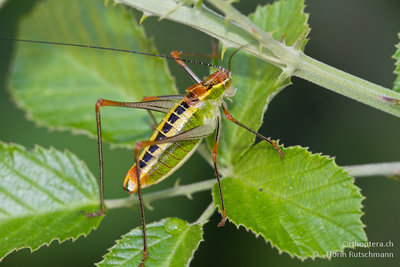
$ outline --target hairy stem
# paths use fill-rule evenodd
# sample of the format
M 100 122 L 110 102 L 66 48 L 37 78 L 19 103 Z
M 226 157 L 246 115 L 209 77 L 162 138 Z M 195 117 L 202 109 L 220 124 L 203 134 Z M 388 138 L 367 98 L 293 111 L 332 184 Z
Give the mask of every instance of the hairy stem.
M 325 64 L 309 57 L 304 54 L 300 55 L 302 66 L 296 69 L 293 74 L 336 92 L 382 110 L 394 115 L 398 116 L 400 105 L 393 100 L 397 99 L 399 94 L 393 91 L 372 83 L 339 70 Z
M 388 163 L 380 163 L 366 164 L 349 166 L 345 167 L 346 171 L 348 171 L 351 176 L 356 177 L 361 177 L 382 176 L 390 176 L 394 175 L 396 176 L 400 175 L 400 162 L 392 162 Z
M 348 74 L 309 57 L 295 47 L 288 47 L 284 43 L 273 39 L 271 34 L 262 31 L 247 18 L 234 8 L 229 1 L 219 0 L 208 0 L 211 4 L 222 12 L 226 16 L 223 17 L 203 5 L 188 6 L 181 1 L 169 0 L 114 0 L 142 11 L 147 16 L 156 16 L 169 19 L 179 23 L 187 25 L 203 32 L 219 40 L 227 47 L 242 47 L 247 52 L 279 67 L 290 75 L 294 75 L 305 79 L 331 90 L 396 116 L 400 117 L 400 94 L 388 89 Z
M 144 200 L 148 204 L 155 200 L 168 198 L 176 196 L 186 196 L 191 198 L 191 194 L 198 192 L 209 190 L 213 187 L 216 182 L 215 178 L 187 185 L 180 186 L 176 186 L 172 188 L 160 191 L 144 194 Z M 375 176 L 383 176 L 400 175 L 400 162 L 393 162 L 391 163 L 380 163 L 357 165 L 344 167 L 346 171 L 348 171 L 350 175 L 357 178 Z M 134 207 L 138 202 L 137 195 L 132 195 L 126 198 L 106 200 L 106 205 L 108 209 L 127 207 Z M 212 215 L 207 215 L 201 216 L 196 223 L 205 222 Z

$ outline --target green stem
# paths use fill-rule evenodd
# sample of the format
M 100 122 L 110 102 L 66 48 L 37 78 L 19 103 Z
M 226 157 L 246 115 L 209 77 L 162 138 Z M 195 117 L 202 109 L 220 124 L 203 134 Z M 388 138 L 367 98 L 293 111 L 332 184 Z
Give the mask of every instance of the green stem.
M 212 179 L 187 185 L 178 186 L 168 189 L 154 192 L 146 194 L 144 194 L 144 201 L 148 204 L 155 200 L 159 199 L 163 199 L 182 195 L 191 198 L 191 194 L 197 192 L 209 190 L 216 182 L 216 178 Z M 132 195 L 126 198 L 107 200 L 106 201 L 107 208 L 110 209 L 124 207 L 134 207 L 138 202 L 137 195 Z
M 118 3 L 128 5 L 144 12 L 146 16 L 156 16 L 169 19 L 192 27 L 220 40 L 227 47 L 242 47 L 247 52 L 279 67 L 290 75 L 294 75 L 305 79 L 331 90 L 396 116 L 400 117 L 400 94 L 388 89 L 356 77 L 320 62 L 307 56 L 297 48 L 299 44 L 289 47 L 284 44 L 273 39 L 271 34 L 262 31 L 247 18 L 234 8 L 229 1 L 219 0 L 207 0 L 224 14 L 229 22 L 223 17 L 203 5 L 187 6 L 178 1 L 172 0 L 114 0 Z
M 299 56 L 301 60 L 301 67 L 299 67 L 294 71 L 294 75 L 305 79 L 336 92 L 354 99 L 399 117 L 400 105 L 390 100 L 399 98 L 398 93 L 349 74 L 311 58 L 304 54 L 300 54 Z
M 176 186 L 172 188 L 160 191 L 144 194 L 144 198 L 147 204 L 148 204 L 155 200 L 168 198 L 176 196 L 186 196 L 191 199 L 191 194 L 198 192 L 209 190 L 213 187 L 216 182 L 215 178 L 187 185 L 180 186 Z M 381 163 L 357 165 L 344 167 L 346 171 L 348 171 L 351 176 L 359 178 L 361 177 L 378 176 L 383 176 L 400 175 L 400 162 L 392 162 L 390 163 Z M 131 195 L 130 197 L 119 199 L 106 200 L 106 205 L 108 209 L 127 207 L 134 207 L 138 202 L 136 195 Z M 199 218 L 195 223 L 205 222 L 209 218 L 207 214 Z
M 400 175 L 400 162 L 392 162 L 388 163 L 380 163 L 366 164 L 349 166 L 345 167 L 345 170 L 348 171 L 351 176 L 356 177 L 361 177 L 382 176 L 391 176 L 395 175 L 396 176 Z
M 215 206 L 213 202 L 211 202 L 204 212 L 202 214 L 194 224 L 198 224 L 202 226 L 203 225 L 208 222 L 209 218 L 211 217 L 215 210 Z

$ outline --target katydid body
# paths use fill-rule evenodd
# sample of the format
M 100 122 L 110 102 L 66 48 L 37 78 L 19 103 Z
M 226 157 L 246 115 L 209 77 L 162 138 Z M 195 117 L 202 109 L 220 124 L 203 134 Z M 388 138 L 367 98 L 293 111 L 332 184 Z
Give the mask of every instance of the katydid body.
M 182 59 L 178 56 L 185 53 L 175 51 L 169 56 L 126 50 L 85 45 L 53 42 L 3 38 L 2 40 L 80 47 L 131 53 L 165 58 L 175 60 L 196 83 L 187 89 L 186 95 L 158 96 L 144 97 L 142 102 L 121 102 L 103 99 L 99 99 L 95 105 L 100 173 L 100 211 L 93 213 L 85 213 L 87 217 L 100 216 L 105 215 L 104 194 L 104 183 L 103 160 L 101 126 L 100 107 L 109 106 L 145 109 L 151 111 L 161 112 L 166 114 L 149 140 L 137 142 L 135 146 L 135 162 L 126 175 L 124 182 L 124 188 L 131 193 L 138 192 L 142 223 L 143 239 L 143 257 L 139 266 L 143 266 L 148 255 L 143 199 L 141 189 L 157 183 L 165 179 L 187 161 L 204 138 L 215 133 L 214 145 L 211 152 L 220 195 L 222 219 L 218 226 L 223 226 L 226 219 L 226 214 L 217 163 L 218 145 L 221 127 L 221 119 L 220 106 L 226 118 L 241 127 L 254 134 L 263 140 L 268 142 L 283 156 L 282 152 L 276 144 L 267 138 L 245 126 L 230 114 L 224 101 L 224 97 L 231 98 L 236 93 L 232 83 L 230 68 L 230 62 L 235 51 L 231 56 L 228 65 L 228 70 L 221 67 L 188 59 Z M 213 67 L 218 69 L 202 82 L 183 62 L 188 62 Z M 218 55 L 215 48 L 214 55 Z
M 220 183 L 219 174 L 216 163 L 218 142 L 220 134 L 220 108 L 224 96 L 232 97 L 236 90 L 232 87 L 230 71 L 222 69 L 216 71 L 203 81 L 188 88 L 185 96 L 175 96 L 145 97 L 143 102 L 119 102 L 101 99 L 96 103 L 96 111 L 98 138 L 100 173 L 101 187 L 103 186 L 103 170 L 100 110 L 101 106 L 113 106 L 139 108 L 167 113 L 148 141 L 137 142 L 135 148 L 135 163 L 128 172 L 124 181 L 124 188 L 131 193 L 138 192 L 142 220 L 143 240 L 143 257 L 140 265 L 143 266 L 148 254 L 143 201 L 141 189 L 164 180 L 182 165 L 193 153 L 204 138 L 216 132 L 212 155 L 220 193 L 222 209 L 222 219 L 219 226 L 224 226 L 226 215 Z M 99 212 L 86 214 L 88 217 L 93 216 L 104 215 L 104 205 L 103 188 L 101 188 L 101 208 Z M 178 61 L 182 67 L 187 68 L 183 62 Z M 139 151 L 143 149 L 143 150 L 139 157 Z
M 188 88 L 188 93 L 179 101 L 175 105 L 165 116 L 148 141 L 161 141 L 170 138 L 176 138 L 174 142 L 170 141 L 156 145 L 146 146 L 139 158 L 139 162 L 141 189 L 161 181 L 169 176 L 187 160 L 201 142 L 203 138 L 214 133 L 219 123 L 220 112 L 219 109 L 223 96 L 226 94 L 232 95 L 231 80 L 228 72 L 220 70 L 214 73 L 203 82 Z M 136 164 L 129 170 L 124 183 L 124 188 L 131 192 L 137 192 Z
M 225 97 L 231 98 L 235 94 L 230 71 L 222 68 L 213 73 L 206 79 L 188 88 L 186 95 L 176 96 L 145 97 L 142 102 L 119 102 L 101 99 L 96 103 L 96 109 L 99 144 L 100 164 L 101 182 L 103 175 L 100 112 L 99 106 L 113 106 L 138 108 L 167 113 L 148 141 L 137 142 L 135 148 L 135 163 L 128 172 L 124 181 L 124 188 L 131 193 L 138 192 L 139 201 L 141 208 L 144 250 L 141 265 L 143 265 L 148 255 L 146 236 L 145 219 L 141 189 L 157 183 L 165 179 L 181 166 L 192 154 L 201 142 L 203 138 L 211 135 L 215 132 L 215 139 L 212 154 L 213 161 L 220 194 L 222 219 L 218 226 L 224 226 L 226 218 L 226 214 L 217 163 L 218 142 L 220 134 L 221 118 L 219 107 L 222 107 L 224 114 L 226 118 L 256 135 L 268 142 L 283 155 L 277 145 L 265 137 L 248 128 L 236 120 L 228 111 L 223 99 Z M 104 201 L 101 195 L 101 211 L 94 214 L 86 214 L 90 216 L 104 214 Z M 188 68 L 176 55 L 172 54 L 183 68 Z M 196 82 L 198 77 L 192 77 Z M 142 154 L 138 152 L 143 149 Z

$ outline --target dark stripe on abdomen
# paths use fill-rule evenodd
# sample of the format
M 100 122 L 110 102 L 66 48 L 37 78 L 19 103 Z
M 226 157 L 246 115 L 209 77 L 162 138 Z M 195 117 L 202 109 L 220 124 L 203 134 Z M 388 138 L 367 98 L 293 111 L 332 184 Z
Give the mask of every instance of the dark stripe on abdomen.
M 189 106 L 186 102 L 182 102 L 181 104 L 180 102 L 180 106 L 181 106 L 186 109 L 190 107 Z
M 184 113 L 189 107 L 189 105 L 185 102 L 181 102 L 179 106 L 175 108 L 174 112 L 178 115 L 180 115 Z
M 141 169 L 142 169 L 146 167 L 148 165 L 146 163 L 141 160 L 139 163 L 140 170 Z
M 173 126 L 167 122 L 164 122 L 164 124 L 161 130 L 162 130 L 162 132 L 166 134 L 167 133 L 171 130 Z
M 147 163 L 148 162 L 149 162 L 152 157 L 153 157 L 150 153 L 146 152 L 143 157 L 142 160 Z
M 179 115 L 183 114 L 186 110 L 186 109 L 179 105 L 174 111 L 177 115 Z
M 159 146 L 155 145 L 151 145 L 153 146 L 149 146 L 151 147 L 148 149 L 151 154 L 152 152 L 152 154 L 159 149 Z
M 171 114 L 168 118 L 168 122 L 171 122 L 169 123 L 174 124 L 179 118 L 179 116 L 178 116 L 173 113 L 171 113 Z
M 155 139 L 153 140 L 161 140 L 166 138 L 166 137 L 163 133 L 162 134 L 159 130 L 158 133 Z

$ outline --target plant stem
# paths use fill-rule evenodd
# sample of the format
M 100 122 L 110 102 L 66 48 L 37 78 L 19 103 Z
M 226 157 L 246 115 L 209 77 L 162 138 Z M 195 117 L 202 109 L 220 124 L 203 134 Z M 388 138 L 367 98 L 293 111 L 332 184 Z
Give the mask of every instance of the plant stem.
M 300 54 L 301 62 L 301 66 L 294 71 L 294 75 L 325 87 L 331 90 L 382 110 L 394 115 L 398 115 L 400 105 L 391 102 L 390 99 L 397 99 L 399 94 L 393 91 L 354 76 L 337 69 L 311 58 L 304 54 Z
M 194 224 L 198 224 L 202 226 L 203 225 L 209 221 L 207 220 L 211 217 L 215 210 L 215 206 L 213 202 L 211 202 L 204 212 L 202 214 Z
M 209 190 L 213 187 L 216 182 L 215 178 L 187 185 L 177 186 L 165 190 L 144 194 L 144 201 L 148 204 L 155 200 L 168 198 L 182 195 L 191 198 L 191 194 L 198 192 Z M 357 165 L 344 167 L 346 171 L 348 171 L 351 176 L 359 178 L 361 177 L 380 176 L 400 175 L 400 162 L 393 162 L 391 163 L 380 163 Z M 132 195 L 126 198 L 106 200 L 106 205 L 108 209 L 127 207 L 134 207 L 138 202 L 136 195 Z M 197 223 L 206 222 L 210 215 L 205 215 L 206 211 L 196 222 Z
M 349 166 L 345 167 L 346 171 L 348 171 L 350 175 L 350 176 L 357 177 L 361 177 L 382 176 L 387 176 L 396 175 L 396 176 L 400 175 L 400 162 L 391 162 L 389 163 L 380 163 L 366 164 Z
M 356 77 L 327 65 L 309 57 L 294 47 L 289 47 L 284 44 L 273 39 L 271 34 L 262 31 L 247 18 L 234 8 L 229 1 L 217 0 L 207 0 L 224 13 L 229 22 L 223 17 L 203 5 L 187 6 L 178 1 L 170 0 L 114 0 L 118 3 L 128 5 L 144 12 L 146 16 L 156 16 L 169 19 L 192 27 L 220 40 L 227 47 L 242 47 L 247 52 L 279 67 L 290 75 L 294 75 L 305 79 L 331 90 L 396 116 L 400 118 L 400 94 L 388 89 Z
M 197 192 L 209 190 L 216 182 L 216 178 L 208 180 L 187 185 L 178 186 L 168 189 L 150 193 L 144 195 L 144 199 L 146 203 L 150 203 L 155 200 L 168 198 L 181 195 L 191 198 L 191 194 Z M 106 200 L 106 204 L 108 209 L 118 208 L 123 207 L 134 207 L 138 202 L 136 195 L 132 195 L 126 198 Z

